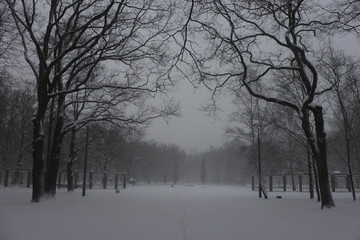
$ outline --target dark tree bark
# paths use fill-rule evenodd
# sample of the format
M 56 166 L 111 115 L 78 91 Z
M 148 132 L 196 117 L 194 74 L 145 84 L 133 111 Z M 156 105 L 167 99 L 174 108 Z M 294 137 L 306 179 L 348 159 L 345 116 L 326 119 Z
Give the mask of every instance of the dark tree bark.
M 306 148 L 307 154 L 307 165 L 309 178 L 308 182 L 309 180 L 309 189 L 310 199 L 314 199 L 314 186 L 312 172 L 312 165 L 310 149 Z
M 329 176 L 327 162 L 327 143 L 325 131 L 324 126 L 324 122 L 322 108 L 323 107 L 317 106 L 315 107 L 311 107 L 310 110 L 314 116 L 315 123 L 316 141 L 315 140 L 315 136 L 311 133 L 309 120 L 306 116 L 302 118 L 303 122 L 303 128 L 307 137 L 308 141 L 313 153 L 315 154 L 315 158 L 317 167 L 318 180 L 319 184 L 321 199 L 321 208 L 325 207 L 330 208 L 335 206 L 332 196 L 329 181 Z M 307 115 L 307 110 L 303 111 L 304 115 Z
M 63 130 L 64 122 L 64 110 L 65 94 L 59 95 L 56 115 L 56 119 L 55 128 L 53 134 L 50 156 L 46 163 L 46 167 L 44 187 L 44 193 L 49 196 L 54 196 L 56 193 L 56 188 L 58 169 L 59 169 L 60 157 L 62 141 L 64 136 Z
M 43 180 L 44 158 L 43 160 L 44 152 L 44 134 L 43 123 L 45 115 L 46 109 L 46 100 L 44 104 L 39 104 L 36 116 L 33 120 L 33 139 L 32 143 L 33 147 L 33 153 L 32 151 L 33 159 L 32 180 L 33 184 L 32 191 L 32 202 L 39 202 L 41 197 L 43 196 Z
M 320 202 L 321 200 L 320 190 L 319 188 L 318 173 L 316 164 L 316 160 L 314 156 L 312 156 L 312 164 L 313 168 L 314 176 L 315 187 L 317 195 L 317 201 Z

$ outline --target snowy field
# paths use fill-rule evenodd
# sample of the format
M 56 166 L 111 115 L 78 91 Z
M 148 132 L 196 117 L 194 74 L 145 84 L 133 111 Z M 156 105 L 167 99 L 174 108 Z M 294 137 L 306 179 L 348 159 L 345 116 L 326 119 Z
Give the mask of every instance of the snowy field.
M 237 186 L 196 186 L 191 187 L 179 185 L 174 187 L 160 185 L 156 186 L 139 185 L 134 187 L 130 186 L 126 190 L 121 189 L 120 194 L 115 194 L 115 190 L 88 190 L 85 198 L 81 197 L 81 190 L 70 194 L 62 190 L 58 192 L 55 199 L 47 200 L 34 204 L 29 201 L 31 194 L 30 189 L 22 188 L 0 188 L 0 240 L 7 240 L 133 240 L 263 240 L 301 240 L 305 239 L 330 240 L 360 240 L 360 201 L 352 202 L 350 193 L 338 193 L 334 195 L 337 208 L 320 210 L 320 206 L 315 200 L 308 200 L 308 193 L 270 193 L 270 199 L 266 200 L 257 198 L 257 193 Z M 284 197 L 281 200 L 274 197 L 280 194 Z

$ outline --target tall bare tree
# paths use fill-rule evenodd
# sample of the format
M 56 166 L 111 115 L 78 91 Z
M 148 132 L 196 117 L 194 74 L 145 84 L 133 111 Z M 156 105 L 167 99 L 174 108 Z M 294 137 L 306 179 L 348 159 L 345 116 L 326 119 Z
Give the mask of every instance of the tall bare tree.
M 341 116 L 340 118 L 342 123 L 346 149 L 346 158 L 340 154 L 341 158 L 344 159 L 349 173 L 350 185 L 354 202 L 356 199 L 356 195 L 354 185 L 351 155 L 351 142 L 354 142 L 354 149 L 358 149 L 357 139 L 356 139 L 353 126 L 354 126 L 352 117 L 350 113 L 351 109 L 350 105 L 357 103 L 349 101 L 353 96 L 350 89 L 354 87 L 349 81 L 356 72 L 358 72 L 357 67 L 358 62 L 347 56 L 341 51 L 337 50 L 330 44 L 321 52 L 323 53 L 319 59 L 319 65 L 320 71 L 326 80 L 330 82 L 333 87 L 333 91 L 336 101 L 331 105 L 337 105 Z
M 324 123 L 323 108 L 317 98 L 320 94 L 327 90 L 322 88 L 316 67 L 312 60 L 312 43 L 318 39 L 315 33 L 334 23 L 322 19 L 328 14 L 317 2 L 297 0 L 273 1 L 275 0 L 261 1 L 214 0 L 203 2 L 192 1 L 189 19 L 186 29 L 193 32 L 195 37 L 183 43 L 184 60 L 194 71 L 199 73 L 198 78 L 216 92 L 229 84 L 233 89 L 245 87 L 252 96 L 268 102 L 279 104 L 288 107 L 296 112 L 302 123 L 303 130 L 316 161 L 321 195 L 321 207 L 331 208 L 335 206 L 330 189 L 328 177 L 326 138 Z M 300 102 L 291 96 L 291 91 L 285 96 L 279 96 L 277 90 L 283 83 L 276 78 L 276 73 L 284 72 L 293 76 L 287 83 L 291 90 L 300 89 L 304 93 Z M 261 82 L 266 89 L 263 93 L 257 91 L 255 87 L 257 82 Z M 311 118 L 315 123 L 315 132 L 311 127 Z
M 150 95 L 165 90 L 166 69 L 162 68 L 168 61 L 165 48 L 160 47 L 164 45 L 170 29 L 169 22 L 172 6 L 159 1 L 140 0 L 136 1 L 102 1 L 98 0 L 82 1 L 20 1 L 6 0 L 16 24 L 22 43 L 25 59 L 34 74 L 37 88 L 37 106 L 33 124 L 33 189 L 32 202 L 38 202 L 42 195 L 43 183 L 42 183 L 44 163 L 44 120 L 50 99 L 56 99 L 56 107 L 52 149 L 46 171 L 46 191 L 51 195 L 55 194 L 54 189 L 59 162 L 58 153 L 61 147 L 61 134 L 64 123 L 64 106 L 67 94 L 88 89 L 93 90 L 114 91 L 114 89 L 143 91 Z M 93 86 L 86 85 L 93 72 L 101 63 L 107 66 L 106 74 L 118 77 L 112 83 Z

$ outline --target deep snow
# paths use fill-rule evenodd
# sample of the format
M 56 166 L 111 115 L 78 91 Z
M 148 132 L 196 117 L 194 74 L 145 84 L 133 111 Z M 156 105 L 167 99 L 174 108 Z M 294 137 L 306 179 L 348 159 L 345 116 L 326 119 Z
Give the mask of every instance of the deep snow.
M 37 203 L 30 203 L 31 190 L 24 188 L 0 188 L 0 240 L 7 240 L 113 240 L 236 240 L 286 240 L 320 239 L 333 240 L 360 240 L 360 201 L 353 202 L 349 193 L 334 193 L 336 208 L 321 210 L 319 204 L 314 200 L 308 200 L 308 193 L 269 193 L 270 199 L 266 200 L 257 198 L 257 193 L 237 186 L 196 186 L 191 187 L 180 185 L 173 187 L 161 185 L 139 185 L 120 190 L 120 194 L 115 194 L 115 190 L 87 190 L 87 197 L 81 197 L 81 190 L 69 194 L 63 190 L 59 191 L 55 199 L 50 199 Z M 282 195 L 283 199 L 276 199 L 275 195 Z

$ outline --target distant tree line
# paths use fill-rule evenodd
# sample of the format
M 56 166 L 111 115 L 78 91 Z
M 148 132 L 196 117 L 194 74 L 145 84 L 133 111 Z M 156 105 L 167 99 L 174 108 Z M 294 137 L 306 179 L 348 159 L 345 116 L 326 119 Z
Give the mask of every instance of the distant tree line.
M 267 193 L 261 186 L 263 174 L 282 173 L 293 174 L 303 172 L 315 177 L 309 180 L 318 187 L 321 206 L 330 208 L 335 206 L 331 193 L 328 176 L 334 170 L 345 172 L 350 175 L 353 196 L 356 200 L 352 175 L 359 173 L 360 158 L 359 141 L 359 60 L 357 55 L 347 55 L 335 41 L 344 36 L 359 38 L 359 1 L 334 0 L 325 2 L 296 0 L 274 1 L 243 1 L 227 0 L 205 1 L 157 1 L 153 0 L 119 1 L 19 1 L 8 0 L 0 2 L 0 28 L 1 168 L 32 168 L 33 189 L 32 202 L 38 202 L 43 195 L 54 196 L 56 192 L 56 177 L 60 168 L 67 168 L 68 190 L 73 191 L 72 176 L 74 168 L 78 168 L 84 146 L 89 145 L 91 168 L 103 171 L 113 168 L 126 170 L 132 179 L 145 182 L 161 181 L 166 182 L 233 183 L 245 184 L 251 173 L 259 176 L 260 196 Z M 238 109 L 231 115 L 231 123 L 226 131 L 230 141 L 223 146 L 198 154 L 186 154 L 178 146 L 144 141 L 143 136 L 152 119 L 179 116 L 180 107 L 170 96 L 179 80 L 188 80 L 195 86 L 204 86 L 211 91 L 209 104 L 203 108 L 210 114 L 216 114 L 218 96 L 225 92 Z M 85 128 L 90 134 L 89 142 L 84 142 Z

